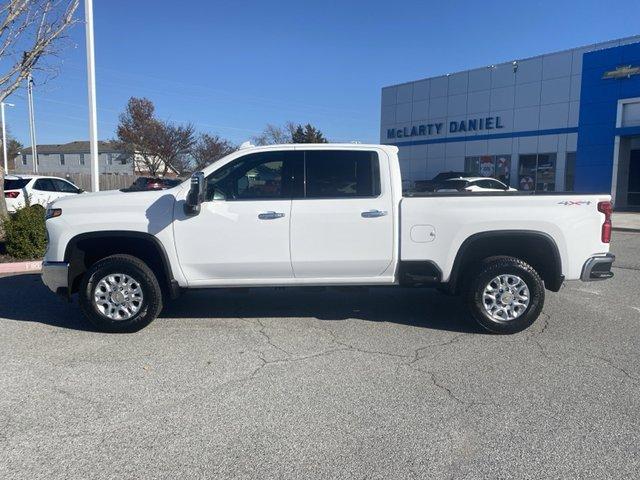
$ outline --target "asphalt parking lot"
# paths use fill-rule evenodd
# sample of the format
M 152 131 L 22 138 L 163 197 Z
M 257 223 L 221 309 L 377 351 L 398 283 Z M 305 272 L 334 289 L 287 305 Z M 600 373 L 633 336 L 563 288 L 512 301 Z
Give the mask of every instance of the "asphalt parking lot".
M 606 282 L 569 284 L 558 294 L 549 293 L 543 315 L 530 330 L 514 336 L 487 335 L 474 326 L 458 299 L 443 296 L 434 291 L 385 289 L 368 292 L 191 292 L 167 308 L 162 317 L 136 335 L 108 335 L 87 330 L 76 303 L 67 304 L 48 292 L 35 275 L 0 277 L 0 478 L 147 478 L 206 477 L 231 478 L 637 478 L 640 467 L 640 234 L 615 232 L 612 249 L 618 256 L 614 279 Z

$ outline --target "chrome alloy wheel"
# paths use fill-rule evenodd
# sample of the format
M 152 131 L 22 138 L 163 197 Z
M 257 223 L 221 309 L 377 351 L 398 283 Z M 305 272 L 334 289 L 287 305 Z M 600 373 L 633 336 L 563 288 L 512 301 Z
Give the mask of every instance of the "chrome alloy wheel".
M 97 284 L 93 293 L 93 303 L 97 310 L 104 316 L 113 320 L 127 320 L 131 318 L 139 312 L 143 304 L 143 293 L 139 282 L 134 278 L 129 275 L 121 273 L 112 273 L 102 278 Z
M 486 311 L 492 319 L 500 322 L 509 321 L 517 318 L 525 312 L 530 302 L 530 294 L 528 286 L 519 276 L 508 274 L 503 274 L 492 279 L 486 286 L 483 292 L 483 304 Z

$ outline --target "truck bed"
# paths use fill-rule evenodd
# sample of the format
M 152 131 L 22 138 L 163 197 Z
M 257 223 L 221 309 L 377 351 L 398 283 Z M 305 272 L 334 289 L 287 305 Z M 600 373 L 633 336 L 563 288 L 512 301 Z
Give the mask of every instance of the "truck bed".
M 538 193 L 526 192 L 485 192 L 463 193 L 426 192 L 422 193 L 405 193 L 400 204 L 400 260 L 406 261 L 429 260 L 441 270 L 441 280 L 445 282 L 449 279 L 457 253 L 464 241 L 474 235 L 489 232 L 538 232 L 551 238 L 555 243 L 562 262 L 562 274 L 569 280 L 579 279 L 583 265 L 591 255 L 609 252 L 609 244 L 601 242 L 600 232 L 605 216 L 597 210 L 598 202 L 610 201 L 610 196 L 605 194 Z

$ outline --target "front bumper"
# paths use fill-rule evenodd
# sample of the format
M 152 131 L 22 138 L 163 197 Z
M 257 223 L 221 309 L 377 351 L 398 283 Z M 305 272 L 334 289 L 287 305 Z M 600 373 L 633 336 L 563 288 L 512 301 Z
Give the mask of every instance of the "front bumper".
M 49 289 L 55 293 L 64 295 L 68 294 L 69 288 L 68 282 L 69 270 L 69 262 L 55 262 L 45 261 L 42 265 L 42 281 Z
M 611 268 L 616 256 L 610 253 L 595 255 L 589 258 L 585 263 L 582 270 L 581 280 L 585 282 L 591 281 L 604 280 L 613 277 L 613 272 L 611 272 Z

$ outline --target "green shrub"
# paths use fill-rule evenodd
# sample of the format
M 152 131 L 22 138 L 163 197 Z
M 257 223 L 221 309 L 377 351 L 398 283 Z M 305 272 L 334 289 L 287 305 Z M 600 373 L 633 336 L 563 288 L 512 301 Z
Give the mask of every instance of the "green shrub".
M 3 221 L 3 225 L 5 233 L 5 241 L 6 253 L 13 257 L 20 259 L 32 259 L 44 257 L 46 245 L 45 221 L 43 208 L 38 205 L 22 208 L 14 214 L 10 216 Z

